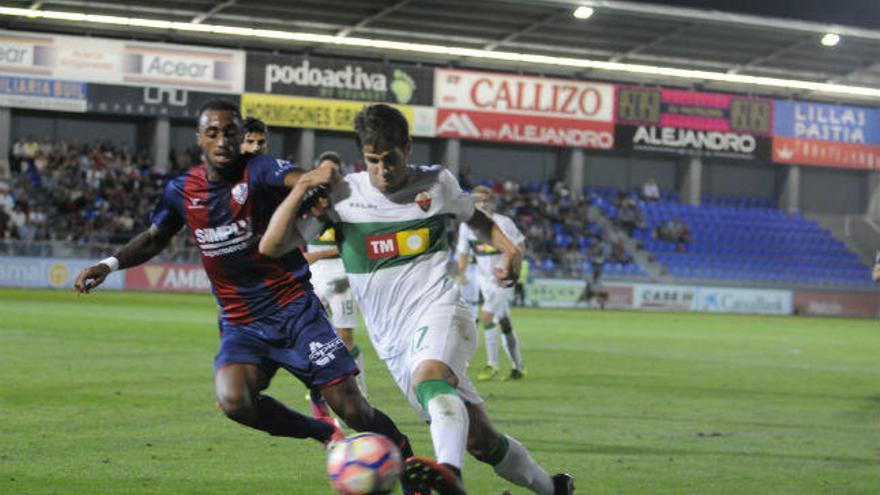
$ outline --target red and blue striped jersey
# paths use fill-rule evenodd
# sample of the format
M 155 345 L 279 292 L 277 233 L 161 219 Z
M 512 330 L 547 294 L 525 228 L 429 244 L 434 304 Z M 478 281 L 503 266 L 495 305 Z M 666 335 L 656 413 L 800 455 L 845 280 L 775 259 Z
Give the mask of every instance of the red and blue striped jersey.
M 225 180 L 214 182 L 207 179 L 206 166 L 202 164 L 169 182 L 152 216 L 152 223 L 165 232 L 174 234 L 186 225 L 200 251 L 202 261 L 221 311 L 221 318 L 233 323 L 247 323 L 279 310 L 310 289 L 308 265 L 298 248 L 279 258 L 272 258 L 261 255 L 258 249 L 259 239 L 265 231 L 272 214 L 289 190 L 283 186 L 285 176 L 297 168 L 289 162 L 264 155 L 257 155 L 249 159 L 239 180 L 232 182 Z

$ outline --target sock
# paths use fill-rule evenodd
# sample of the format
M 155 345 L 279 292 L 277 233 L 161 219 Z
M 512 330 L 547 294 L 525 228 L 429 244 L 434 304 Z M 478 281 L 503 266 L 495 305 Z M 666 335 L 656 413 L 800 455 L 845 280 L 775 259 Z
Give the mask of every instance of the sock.
M 501 441 L 496 449 L 489 456 L 488 463 L 493 466 L 496 473 L 506 480 L 518 486 L 526 488 L 539 495 L 554 495 L 554 488 L 552 478 L 544 469 L 539 466 L 522 444 L 513 438 L 502 434 Z
M 437 462 L 450 465 L 460 469 L 463 465 L 469 425 L 469 419 L 465 404 L 453 387 L 443 380 L 425 380 L 418 384 L 416 391 L 418 399 L 431 418 L 430 430 Z
M 330 416 L 330 411 L 327 403 L 318 389 L 310 389 L 309 393 L 310 397 L 310 403 L 312 410 L 313 416 L 317 418 L 320 417 L 326 417 Z
M 523 370 L 522 358 L 519 349 L 517 336 L 511 327 L 507 329 L 502 329 L 503 341 L 503 348 L 513 364 L 513 369 L 519 370 Z
M 494 322 L 484 325 L 487 356 L 488 364 L 498 369 L 498 340 L 499 342 L 498 330 Z
M 291 410 L 270 396 L 259 395 L 257 405 L 257 418 L 252 427 L 274 436 L 279 436 L 299 438 L 312 438 L 322 442 L 329 439 L 333 431 L 333 427 L 322 421 L 311 418 Z
M 404 460 L 409 457 L 413 456 L 413 452 L 407 436 L 402 433 L 397 427 L 393 420 L 380 410 L 374 407 L 373 412 L 373 420 L 372 424 L 368 426 L 368 431 L 372 431 L 383 435 L 390 439 L 396 445 L 401 449 L 401 454 Z
M 365 378 L 365 374 L 363 356 L 358 346 L 354 345 L 350 351 L 351 354 L 354 359 L 360 373 L 355 377 L 357 386 L 363 396 L 366 398 L 368 394 Z

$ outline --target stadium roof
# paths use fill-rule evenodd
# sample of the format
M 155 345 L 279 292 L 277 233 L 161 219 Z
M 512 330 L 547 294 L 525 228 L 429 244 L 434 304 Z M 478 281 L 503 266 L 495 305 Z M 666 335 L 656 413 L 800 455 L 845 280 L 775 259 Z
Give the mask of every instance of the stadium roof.
M 613 0 L 278 0 L 259 2 L 240 0 L 105 0 L 4 1 L 2 6 L 214 25 L 446 46 L 478 50 L 704 71 L 721 74 L 742 75 L 827 83 L 880 89 L 880 30 L 802 20 Z M 641 73 L 580 66 L 533 63 L 517 59 L 475 58 L 447 52 L 434 53 L 402 51 L 301 40 L 282 40 L 191 31 L 0 15 L 0 28 L 33 30 L 295 52 L 357 56 L 442 65 L 575 77 L 584 79 L 626 81 L 838 101 L 879 102 L 877 95 L 819 94 L 803 89 L 765 87 L 719 80 L 674 77 L 661 73 Z M 571 13 L 581 4 L 595 9 L 588 19 L 576 19 Z M 832 48 L 819 43 L 825 33 L 837 33 L 842 41 Z

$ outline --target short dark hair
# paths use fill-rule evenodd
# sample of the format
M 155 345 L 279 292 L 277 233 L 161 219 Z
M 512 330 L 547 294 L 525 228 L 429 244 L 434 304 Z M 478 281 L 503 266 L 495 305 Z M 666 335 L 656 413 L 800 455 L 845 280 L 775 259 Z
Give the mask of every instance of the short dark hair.
M 258 133 L 267 134 L 267 127 L 265 123 L 261 120 L 253 117 L 249 117 L 244 120 L 243 128 L 245 133 Z
M 214 98 L 207 101 L 200 107 L 197 117 L 199 120 L 204 112 L 209 110 L 222 111 L 231 111 L 235 117 L 241 119 L 242 117 L 239 105 L 229 100 L 222 98 Z
M 356 142 L 359 149 L 369 145 L 376 149 L 390 149 L 397 146 L 404 147 L 410 142 L 408 121 L 398 109 L 386 104 L 375 104 L 364 107 L 356 116 L 354 124 L 356 135 Z

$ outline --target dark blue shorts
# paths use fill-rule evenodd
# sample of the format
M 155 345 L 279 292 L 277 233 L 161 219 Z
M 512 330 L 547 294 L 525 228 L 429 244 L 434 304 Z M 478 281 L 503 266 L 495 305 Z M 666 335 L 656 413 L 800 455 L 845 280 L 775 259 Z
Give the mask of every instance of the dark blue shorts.
M 215 358 L 214 371 L 228 364 L 255 364 L 271 377 L 280 366 L 296 376 L 308 387 L 321 387 L 333 384 L 358 372 L 355 362 L 330 323 L 318 298 L 310 291 L 289 304 L 276 314 L 266 316 L 247 324 L 234 324 L 220 319 L 220 348 Z

